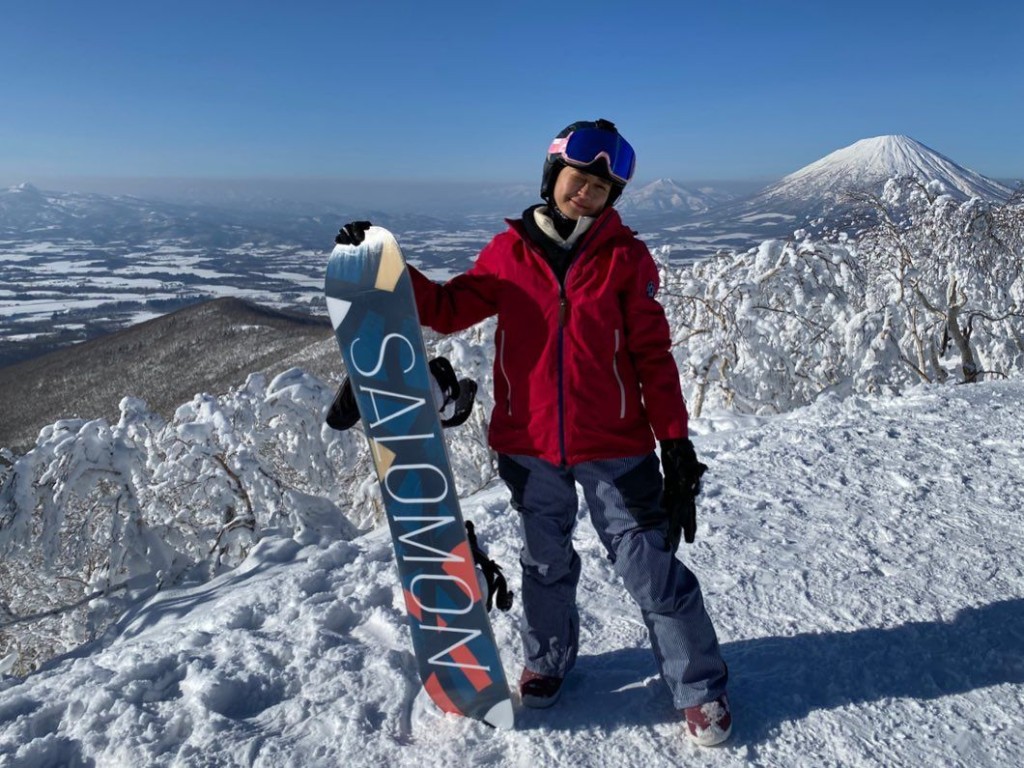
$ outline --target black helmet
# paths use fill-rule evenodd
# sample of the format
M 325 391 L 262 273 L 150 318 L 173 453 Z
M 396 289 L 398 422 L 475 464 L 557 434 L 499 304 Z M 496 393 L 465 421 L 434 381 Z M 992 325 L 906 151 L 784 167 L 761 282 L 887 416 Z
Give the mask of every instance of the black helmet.
M 600 119 L 596 121 L 577 121 L 568 126 L 555 137 L 548 150 L 543 170 L 541 190 L 541 197 L 548 201 L 552 197 L 556 179 L 561 169 L 568 165 L 610 181 L 612 186 L 607 205 L 612 205 L 622 192 L 635 171 L 635 151 L 618 132 L 614 124 L 608 120 Z

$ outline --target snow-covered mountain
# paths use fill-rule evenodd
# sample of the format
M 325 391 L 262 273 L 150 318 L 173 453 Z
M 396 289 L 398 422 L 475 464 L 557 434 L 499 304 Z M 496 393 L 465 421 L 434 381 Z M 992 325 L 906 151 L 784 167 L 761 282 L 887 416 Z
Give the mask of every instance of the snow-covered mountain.
M 831 153 L 751 195 L 734 194 L 719 186 L 686 187 L 668 179 L 660 179 L 645 185 L 627 189 L 616 207 L 627 216 L 639 217 L 643 224 L 672 225 L 695 245 L 682 248 L 679 252 L 696 255 L 713 251 L 721 246 L 750 247 L 764 239 L 787 235 L 815 220 L 837 223 L 848 215 L 853 205 L 849 195 L 858 192 L 880 193 L 886 181 L 895 177 L 911 175 L 929 181 L 938 181 L 954 198 L 963 199 L 975 196 L 991 200 L 1005 200 L 1012 193 L 1009 187 L 966 168 L 916 140 L 905 136 L 891 135 L 865 139 Z
M 717 188 L 708 186 L 697 188 L 685 187 L 670 179 L 662 178 L 636 188 L 627 188 L 616 206 L 622 213 L 680 213 L 685 214 L 704 213 L 724 202 L 734 199 L 734 195 Z
M 898 176 L 915 176 L 928 181 L 940 181 L 950 195 L 962 199 L 977 197 L 992 200 L 1001 200 L 1008 197 L 1012 190 L 965 167 L 911 137 L 899 135 L 888 135 L 864 139 L 829 154 L 789 175 L 762 191 L 755 199 L 768 204 L 778 201 L 791 208 L 794 203 L 816 208 L 822 201 L 841 204 L 850 192 L 879 192 L 888 179 Z
M 855 232 L 867 222 L 862 206 L 851 198 L 851 193 L 881 193 L 886 181 L 895 177 L 910 175 L 928 181 L 939 181 L 949 195 L 961 200 L 975 196 L 994 201 L 1006 200 L 1012 192 L 1009 187 L 966 168 L 916 140 L 905 136 L 891 135 L 865 139 L 838 150 L 788 175 L 753 195 L 717 206 L 674 227 L 672 231 L 678 242 L 673 244 L 673 257 L 687 259 L 699 258 L 720 249 L 748 249 L 767 239 L 788 237 L 798 230 L 840 230 Z

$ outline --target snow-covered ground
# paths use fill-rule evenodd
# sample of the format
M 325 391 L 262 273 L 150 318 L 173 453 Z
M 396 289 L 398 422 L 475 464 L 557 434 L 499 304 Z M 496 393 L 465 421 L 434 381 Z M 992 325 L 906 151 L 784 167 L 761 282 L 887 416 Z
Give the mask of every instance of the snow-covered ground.
M 687 743 L 654 664 L 647 635 L 582 512 L 576 541 L 585 562 L 581 588 L 582 644 L 580 659 L 557 706 L 545 711 L 519 709 L 515 731 L 494 731 L 477 722 L 437 713 L 419 690 L 387 531 L 311 546 L 273 537 L 260 543 L 241 567 L 199 587 L 168 590 L 130 611 L 99 641 L 51 663 L 26 679 L 0 679 L 0 766 L 644 766 L 1016 766 L 1024 764 L 1024 581 L 1021 477 L 1024 466 L 1024 381 L 919 388 L 900 398 L 828 400 L 768 420 L 707 414 L 693 423 L 698 454 L 711 466 L 700 502 L 698 539 L 679 553 L 700 577 L 730 668 L 735 734 L 723 747 L 701 750 Z M 463 510 L 518 592 L 517 524 L 502 488 L 495 484 L 464 500 Z M 494 613 L 494 628 L 510 678 L 520 671 L 519 604 L 508 614 Z

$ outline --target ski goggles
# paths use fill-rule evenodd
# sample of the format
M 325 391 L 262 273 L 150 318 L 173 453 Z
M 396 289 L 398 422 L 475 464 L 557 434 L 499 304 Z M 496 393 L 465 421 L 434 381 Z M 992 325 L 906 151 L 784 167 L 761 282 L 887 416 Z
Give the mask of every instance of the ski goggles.
M 622 136 L 615 132 L 593 128 L 582 128 L 574 131 L 565 137 L 553 139 L 547 154 L 559 156 L 568 165 L 579 167 L 587 166 L 599 159 L 605 160 L 613 180 L 624 185 L 632 178 L 635 168 L 636 159 L 634 150 Z

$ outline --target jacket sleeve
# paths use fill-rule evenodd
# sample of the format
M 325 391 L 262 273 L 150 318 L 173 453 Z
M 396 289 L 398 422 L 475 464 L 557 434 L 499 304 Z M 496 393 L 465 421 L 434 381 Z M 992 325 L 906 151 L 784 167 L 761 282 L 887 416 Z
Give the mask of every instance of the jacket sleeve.
M 671 353 L 671 335 L 664 309 L 656 297 L 660 284 L 657 267 L 645 245 L 638 241 L 636 246 L 639 257 L 632 284 L 626 286 L 624 301 L 624 312 L 627 346 L 641 386 L 644 404 L 657 440 L 688 438 L 688 413 L 681 389 L 678 367 Z
M 494 269 L 496 262 L 496 244 L 493 240 L 479 255 L 475 264 L 471 269 L 442 284 L 432 281 L 410 264 L 409 271 L 421 324 L 443 334 L 451 333 L 466 329 L 497 313 L 500 280 Z

